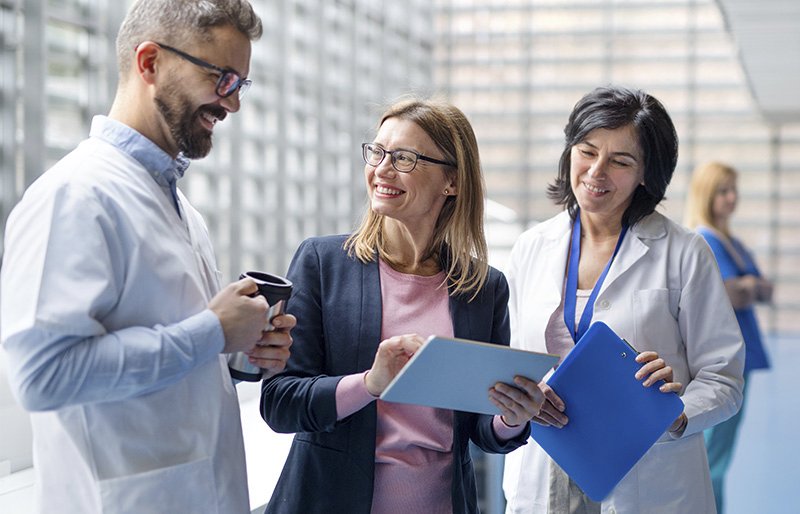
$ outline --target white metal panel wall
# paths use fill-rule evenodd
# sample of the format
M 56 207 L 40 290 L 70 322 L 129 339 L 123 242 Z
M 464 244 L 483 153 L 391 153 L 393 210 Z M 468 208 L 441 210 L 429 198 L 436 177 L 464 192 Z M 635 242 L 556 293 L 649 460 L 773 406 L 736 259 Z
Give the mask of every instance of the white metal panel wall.
M 439 0 L 437 20 L 436 81 L 472 119 L 477 132 L 491 199 L 510 209 L 512 222 L 489 220 L 499 229 L 488 231 L 495 262 L 503 262 L 517 234 L 526 227 L 559 211 L 545 195 L 547 185 L 553 181 L 563 144 L 563 127 L 576 100 L 596 86 L 615 83 L 642 88 L 662 100 L 675 121 L 681 142 L 679 165 L 661 209 L 676 221 L 682 221 L 685 194 L 690 173 L 697 164 L 712 159 L 727 161 L 740 170 L 740 201 L 733 228 L 754 250 L 763 271 L 777 282 L 774 308 L 766 308 L 760 319 L 766 330 L 800 333 L 800 250 L 800 219 L 793 215 L 800 203 L 800 190 L 793 179 L 800 170 L 800 141 L 798 125 L 772 126 L 761 117 L 749 90 L 736 45 L 726 27 L 717 3 L 712 0 L 604 0 L 593 1 L 543 0 Z
M 241 111 L 223 122 L 215 134 L 215 149 L 208 158 L 192 165 L 182 186 L 207 219 L 225 277 L 233 278 L 243 269 L 260 269 L 283 274 L 298 244 L 307 236 L 347 232 L 353 229 L 366 202 L 359 143 L 368 137 L 385 102 L 411 90 L 428 92 L 432 78 L 433 10 L 428 1 L 405 2 L 399 14 L 395 2 L 366 0 L 289 0 L 282 2 L 253 2 L 264 23 L 264 36 L 254 46 L 251 65 L 253 85 L 243 101 Z

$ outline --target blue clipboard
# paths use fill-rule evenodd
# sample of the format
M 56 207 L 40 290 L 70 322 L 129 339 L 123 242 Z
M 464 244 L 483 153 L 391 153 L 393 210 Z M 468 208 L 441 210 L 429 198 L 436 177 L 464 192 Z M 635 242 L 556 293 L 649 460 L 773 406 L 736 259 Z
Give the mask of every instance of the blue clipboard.
M 406 364 L 385 389 L 380 398 L 385 401 L 405 403 L 469 412 L 488 414 L 500 414 L 499 410 L 489 399 L 489 390 L 497 381 L 513 385 L 513 378 L 518 374 L 539 382 L 558 361 L 559 356 L 516 349 L 506 346 L 461 339 L 431 336 Z
M 659 388 L 663 381 L 646 388 L 634 376 L 641 365 L 634 360 L 638 353 L 603 322 L 594 322 L 559 366 L 547 382 L 564 401 L 569 422 L 562 429 L 532 423 L 531 436 L 593 501 L 602 501 L 684 410 L 683 402 L 676 393 L 660 393 Z

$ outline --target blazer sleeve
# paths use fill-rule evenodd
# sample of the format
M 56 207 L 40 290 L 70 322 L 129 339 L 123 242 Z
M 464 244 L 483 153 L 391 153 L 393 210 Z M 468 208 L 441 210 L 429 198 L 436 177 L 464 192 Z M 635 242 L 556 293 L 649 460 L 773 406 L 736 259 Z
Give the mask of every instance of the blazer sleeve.
M 336 387 L 342 376 L 325 376 L 326 352 L 321 293 L 321 260 L 313 240 L 306 240 L 301 244 L 290 265 L 287 277 L 293 284 L 293 295 L 287 303 L 287 311 L 297 318 L 297 325 L 292 331 L 293 344 L 291 348 L 291 355 L 284 372 L 264 381 L 262 387 L 260 410 L 262 417 L 274 431 L 281 433 L 332 431 L 337 421 L 335 394 Z
M 510 346 L 510 331 L 508 303 L 509 299 L 509 288 L 505 276 L 497 270 L 493 270 L 485 295 L 481 295 L 481 302 L 487 302 L 479 308 L 491 314 L 491 327 L 488 342 L 505 346 Z M 482 450 L 489 453 L 507 453 L 525 444 L 530 434 L 530 427 L 529 422 L 523 431 L 516 437 L 510 440 L 502 441 L 498 439 L 492 426 L 494 416 L 473 414 L 471 440 Z

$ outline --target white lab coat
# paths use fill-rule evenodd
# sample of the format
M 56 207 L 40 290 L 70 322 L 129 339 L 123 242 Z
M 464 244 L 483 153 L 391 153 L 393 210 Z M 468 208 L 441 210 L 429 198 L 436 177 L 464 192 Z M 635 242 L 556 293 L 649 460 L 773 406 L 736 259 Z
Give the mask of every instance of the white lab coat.
M 712 254 L 701 237 L 684 229 L 658 213 L 652 213 L 629 230 L 596 299 L 593 321 L 603 321 L 640 351 L 654 350 L 674 369 L 674 380 L 684 384 L 683 400 L 688 423 L 682 437 L 662 436 L 602 503 L 602 513 L 693 514 L 713 513 L 715 509 L 702 431 L 730 417 L 739 409 L 742 399 L 744 351 L 741 335 Z M 571 221 L 567 213 L 563 212 L 525 232 L 515 244 L 507 271 L 510 287 L 510 310 L 513 347 L 546 352 L 544 333 L 549 319 L 560 303 L 570 241 Z M 549 458 L 532 439 L 529 444 L 507 456 L 503 484 L 508 504 L 507 513 L 547 513 L 549 494 Z M 602 473 L 602 462 L 597 462 L 598 471 Z
M 30 336 L 36 329 L 38 334 L 68 334 L 86 342 L 85 355 L 63 370 L 73 375 L 79 402 L 69 398 L 60 406 L 48 406 L 47 379 L 38 394 L 31 392 L 27 376 L 11 378 L 16 395 L 34 404 L 32 416 L 38 511 L 47 512 L 124 514 L 137 513 L 249 513 L 244 451 L 237 397 L 221 351 L 224 340 L 220 336 L 213 346 L 200 346 L 201 334 L 192 334 L 192 325 L 179 325 L 186 318 L 212 316 L 206 304 L 219 288 L 218 273 L 207 231 L 201 217 L 181 194 L 182 220 L 169 197 L 137 161 L 101 139 L 90 138 L 33 184 L 9 220 L 3 274 L 3 340 L 16 370 L 33 368 L 57 350 Z M 90 357 L 101 345 L 116 345 L 120 352 L 119 361 L 98 366 Z M 179 333 L 172 340 L 164 334 L 171 328 Z M 59 395 L 71 385 L 59 384 Z M 185 342 L 177 352 L 172 342 Z

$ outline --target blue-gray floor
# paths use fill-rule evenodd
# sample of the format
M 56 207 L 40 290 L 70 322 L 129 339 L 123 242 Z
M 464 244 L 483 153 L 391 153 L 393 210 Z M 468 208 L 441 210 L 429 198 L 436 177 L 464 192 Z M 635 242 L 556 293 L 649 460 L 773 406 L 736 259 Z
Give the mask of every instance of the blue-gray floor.
M 756 372 L 751 375 L 746 409 L 726 486 L 726 505 L 725 514 L 793 514 L 800 513 L 800 417 L 800 400 L 797 394 L 800 375 L 800 336 L 771 338 L 767 343 L 773 368 L 769 370 Z

